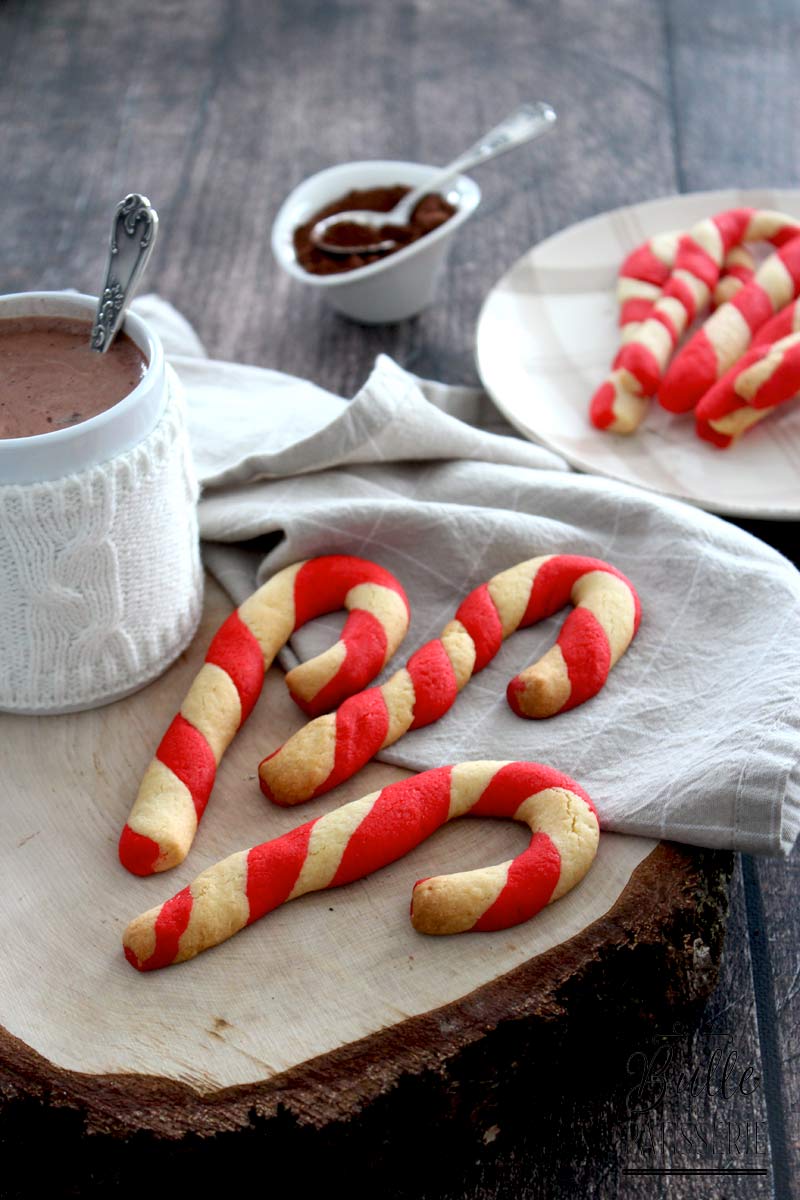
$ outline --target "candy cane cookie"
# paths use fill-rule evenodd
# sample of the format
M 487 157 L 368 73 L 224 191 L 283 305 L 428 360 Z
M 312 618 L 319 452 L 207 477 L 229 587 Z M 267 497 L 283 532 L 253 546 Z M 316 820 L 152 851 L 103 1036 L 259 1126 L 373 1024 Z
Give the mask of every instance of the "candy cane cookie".
M 527 849 L 513 860 L 495 866 L 420 880 L 413 887 L 410 921 L 419 932 L 434 934 L 501 930 L 525 921 L 572 889 L 585 876 L 595 857 L 599 839 L 598 817 L 590 798 L 572 779 L 548 766 L 527 762 L 478 761 L 437 768 L 394 783 L 249 850 L 237 852 L 206 870 L 170 900 L 132 920 L 122 936 L 127 960 L 141 972 L 182 962 L 227 939 L 282 904 L 307 893 L 343 885 L 362 878 L 404 856 L 446 822 L 462 816 L 511 818 L 529 825 L 533 836 Z
M 752 340 L 752 347 L 773 343 L 795 332 L 800 332 L 800 300 L 796 300 L 781 309 L 769 320 L 756 331 Z
M 598 559 L 574 555 L 552 555 L 533 558 L 499 574 L 471 592 L 440 636 L 424 645 L 387 682 L 350 697 L 337 711 L 310 722 L 259 764 L 261 790 L 275 803 L 289 807 L 324 793 L 353 775 L 382 749 L 394 743 L 409 730 L 429 725 L 448 711 L 469 679 L 492 660 L 503 641 L 515 631 L 551 616 L 571 601 L 575 607 L 564 623 L 555 646 L 511 681 L 507 694 L 510 705 L 521 717 L 544 718 L 566 711 L 595 695 L 634 637 L 640 622 L 639 600 L 633 585 L 617 569 Z
M 773 343 L 762 343 L 752 347 L 701 399 L 696 408 L 696 429 L 698 436 L 722 448 L 726 447 L 780 405 L 795 397 L 800 391 L 800 332 L 795 332 Z
M 712 295 L 712 308 L 716 309 L 733 298 L 742 288 L 752 280 L 756 272 L 756 263 L 754 257 L 745 246 L 737 246 L 730 250 L 724 261 L 722 273 Z
M 679 413 L 692 410 L 702 397 L 748 348 L 754 335 L 777 312 L 796 298 L 800 290 L 800 237 L 795 236 L 765 261 L 750 282 L 729 301 L 716 310 L 678 353 L 666 373 L 658 392 L 659 404 L 669 411 Z
M 617 292 L 621 341 L 623 345 L 635 337 L 641 324 L 651 315 L 655 302 L 661 297 L 663 289 L 674 267 L 679 241 L 682 235 L 678 230 L 656 235 L 630 253 L 623 262 L 618 275 Z M 740 288 L 752 278 L 755 272 L 755 259 L 743 245 L 730 250 L 724 259 L 722 271 L 713 295 L 713 305 L 717 306 L 732 298 Z
M 590 407 L 590 418 L 595 427 L 626 435 L 637 429 L 647 409 L 649 397 L 656 394 L 673 351 L 686 328 L 706 306 L 718 282 L 724 260 L 733 247 L 745 241 L 767 241 L 784 247 L 778 254 L 787 253 L 800 228 L 800 223 L 786 215 L 765 210 L 735 209 L 701 221 L 679 239 L 674 267 L 658 299 L 631 339 L 621 346 L 608 377 L 595 392 Z M 759 309 L 760 296 L 769 305 L 768 295 L 784 295 L 782 264 L 775 266 L 775 254 L 759 270 L 754 278 L 710 318 L 724 331 L 732 319 L 724 315 L 735 304 L 737 313 L 748 314 L 755 322 L 757 311 L 763 312 L 762 321 L 780 304 Z M 781 305 L 793 297 L 793 292 L 781 300 Z
M 149 765 L 119 843 L 119 858 L 125 867 L 139 876 L 165 870 L 181 862 L 188 852 L 207 803 L 221 757 L 259 698 L 266 669 L 294 631 L 311 619 L 344 607 L 350 612 L 339 641 L 321 655 L 294 668 L 285 677 L 292 697 L 311 716 L 335 707 L 345 697 L 363 688 L 384 666 L 406 634 L 409 618 L 408 599 L 396 578 L 374 562 L 350 556 L 329 555 L 297 563 L 277 573 L 232 613 L 214 636 L 203 665 Z

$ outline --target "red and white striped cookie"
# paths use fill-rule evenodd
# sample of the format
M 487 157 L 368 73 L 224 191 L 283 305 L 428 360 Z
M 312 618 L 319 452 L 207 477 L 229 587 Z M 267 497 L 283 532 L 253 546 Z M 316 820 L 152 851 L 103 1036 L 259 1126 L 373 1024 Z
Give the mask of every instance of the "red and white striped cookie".
M 721 275 L 712 295 L 711 307 L 715 309 L 728 302 L 747 284 L 754 278 L 756 271 L 756 262 L 753 256 L 745 246 L 738 246 L 731 249 L 725 258 Z
M 696 429 L 698 436 L 722 448 L 727 447 L 743 433 L 772 412 L 774 408 L 796 397 L 800 389 L 800 332 L 795 332 L 771 344 L 764 343 L 754 346 L 702 397 L 696 408 Z
M 636 336 L 641 324 L 651 315 L 655 302 L 661 297 L 663 289 L 674 267 L 681 233 L 673 231 L 656 235 L 636 248 L 624 261 L 619 272 L 617 288 L 621 342 L 625 344 Z M 755 272 L 755 259 L 743 245 L 730 249 L 724 260 L 721 275 L 713 294 L 712 301 L 715 307 L 731 299 L 741 287 L 751 279 Z
M 650 313 L 641 323 L 635 334 L 619 351 L 610 374 L 593 395 L 589 418 L 597 428 L 625 434 L 633 432 L 642 421 L 650 397 L 656 394 L 670 358 L 681 336 L 692 321 L 707 305 L 718 282 L 724 259 L 733 248 L 746 241 L 766 241 L 785 246 L 780 255 L 786 255 L 800 228 L 800 223 L 786 215 L 765 210 L 735 209 L 703 220 L 680 238 L 673 269 Z M 734 305 L 739 313 L 755 316 L 759 297 L 783 294 L 781 267 L 773 265 L 777 257 L 773 255 L 759 270 L 754 278 L 710 318 L 724 329 L 730 318 L 723 315 Z M 765 314 L 766 318 L 777 306 L 777 302 Z M 780 303 L 792 298 L 793 292 Z
M 508 818 L 527 823 L 533 835 L 529 847 L 514 859 L 499 865 L 417 881 L 412 892 L 411 920 L 417 931 L 433 934 L 501 930 L 525 921 L 569 891 L 584 877 L 596 855 L 600 829 L 592 801 L 574 781 L 552 768 L 535 763 L 484 761 L 437 768 L 402 780 L 251 849 L 234 854 L 201 873 L 194 882 L 165 903 L 130 922 L 122 942 L 128 961 L 142 972 L 182 962 L 227 939 L 291 898 L 358 880 L 405 855 L 447 821 L 465 815 Z
M 345 607 L 350 613 L 339 640 L 328 651 L 288 672 L 286 682 L 294 699 L 311 716 L 332 708 L 373 679 L 396 650 L 408 629 L 409 609 L 405 593 L 395 576 L 371 561 L 350 556 L 330 555 L 299 562 L 282 570 L 249 597 L 221 626 L 211 643 L 205 661 L 148 767 L 119 843 L 120 862 L 134 874 L 145 875 L 173 867 L 186 857 L 207 803 L 222 755 L 258 700 L 266 670 L 293 632 L 309 620 Z
M 800 300 L 796 300 L 781 309 L 769 320 L 756 331 L 752 340 L 752 347 L 773 343 L 795 332 L 800 332 Z
M 763 263 L 751 281 L 735 295 L 733 299 L 716 310 L 679 352 L 670 366 L 658 391 L 659 403 L 670 412 L 683 413 L 695 408 L 700 399 L 749 347 L 753 337 L 761 327 L 800 294 L 800 238 L 796 235 Z
M 618 570 L 601 560 L 577 555 L 547 555 L 527 561 L 497 575 L 470 593 L 440 636 L 424 645 L 386 683 L 354 695 L 335 712 L 310 722 L 259 764 L 261 790 L 275 803 L 290 806 L 320 795 L 352 776 L 381 749 L 396 742 L 405 732 L 431 724 L 448 711 L 469 679 L 491 661 L 505 638 L 517 630 L 550 616 L 570 602 L 574 604 L 555 645 L 537 662 L 520 673 L 508 686 L 508 701 L 520 716 L 546 718 L 579 705 L 597 693 L 635 635 L 640 621 L 640 604 L 634 587 Z

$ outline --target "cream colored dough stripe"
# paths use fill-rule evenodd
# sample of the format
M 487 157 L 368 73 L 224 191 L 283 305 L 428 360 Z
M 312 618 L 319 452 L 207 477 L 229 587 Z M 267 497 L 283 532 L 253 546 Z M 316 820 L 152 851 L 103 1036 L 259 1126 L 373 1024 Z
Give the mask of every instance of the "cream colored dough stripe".
M 182 716 L 201 733 L 208 743 L 218 764 L 241 724 L 241 703 L 238 691 L 229 675 L 223 668 L 212 663 L 204 663 L 194 680 L 184 700 L 180 710 Z
M 345 598 L 345 606 L 348 610 L 359 609 L 368 611 L 380 621 L 387 634 L 387 650 L 384 662 L 388 661 L 395 649 L 400 639 L 391 635 L 401 628 L 405 630 L 408 619 L 406 607 L 401 597 L 396 591 L 376 583 L 369 582 L 356 585 L 349 590 Z
M 174 837 L 182 844 L 190 844 L 195 835 L 198 823 L 194 802 L 187 786 L 159 759 L 155 758 L 149 764 L 141 783 L 135 806 L 129 817 L 129 826 L 137 833 L 160 840 L 170 840 Z
M 586 574 L 576 581 L 571 596 L 573 604 L 584 608 L 593 613 L 607 634 L 611 654 L 611 664 L 612 668 L 630 644 L 634 634 L 635 606 L 630 589 L 624 581 L 607 572 L 595 571 Z
M 306 857 L 295 885 L 288 899 L 296 898 L 308 892 L 328 887 L 335 876 L 350 839 L 370 812 L 381 793 L 376 791 L 320 818 L 312 828 Z
M 451 772 L 450 789 L 450 802 L 448 820 L 455 819 L 469 812 L 486 789 L 501 764 L 494 760 L 478 760 L 471 762 L 461 763 L 454 765 Z
M 496 575 L 487 583 L 489 594 L 499 614 L 504 639 L 518 629 L 527 608 L 537 573 L 544 564 L 553 559 L 555 555 L 545 555 L 529 560 Z
M 494 866 L 429 878 L 416 885 L 412 900 L 412 919 L 418 922 L 424 910 L 424 930 L 431 933 L 433 925 L 437 934 L 446 935 L 469 931 L 495 903 L 507 885 L 511 861 Z
M 280 572 L 264 586 L 242 603 L 237 610 L 240 618 L 257 640 L 264 655 L 265 666 L 271 662 L 290 636 L 294 628 L 296 618 L 295 614 L 294 591 L 296 576 L 308 560 L 304 560 Z
M 544 833 L 551 839 L 559 853 L 561 864 L 559 880 L 548 903 L 552 903 L 571 889 L 585 873 L 587 857 L 590 862 L 599 846 L 599 825 L 594 815 L 582 799 L 564 788 L 548 788 L 525 800 L 514 815 L 514 819 L 527 823 L 534 832 Z
M 202 872 L 193 882 L 190 889 L 193 902 L 188 924 L 179 941 L 177 958 L 178 962 L 195 956 L 198 952 L 231 936 L 246 926 L 249 918 L 249 906 L 247 898 L 247 851 L 239 851 Z

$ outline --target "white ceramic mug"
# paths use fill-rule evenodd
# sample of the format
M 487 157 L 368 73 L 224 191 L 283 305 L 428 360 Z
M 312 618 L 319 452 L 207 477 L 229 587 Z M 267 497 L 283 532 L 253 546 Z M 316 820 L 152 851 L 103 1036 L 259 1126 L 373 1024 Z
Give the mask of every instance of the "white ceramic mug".
M 135 389 L 110 409 L 72 426 L 25 438 L 0 439 L 0 710 L 30 713 L 56 713 L 94 707 L 135 691 L 163 671 L 191 640 L 200 617 L 202 593 L 196 514 L 197 488 L 188 443 L 180 384 L 165 360 L 159 337 L 140 317 L 128 313 L 123 327 L 148 360 L 144 376 Z M 0 319 L 38 315 L 92 321 L 97 300 L 72 292 L 31 292 L 0 297 Z

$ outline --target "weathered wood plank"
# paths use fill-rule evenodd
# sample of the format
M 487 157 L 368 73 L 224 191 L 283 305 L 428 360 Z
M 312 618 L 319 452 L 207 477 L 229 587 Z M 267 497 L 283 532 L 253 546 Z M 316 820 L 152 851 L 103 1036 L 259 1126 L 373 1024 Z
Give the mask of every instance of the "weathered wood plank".
M 796 164 L 800 153 L 800 127 L 796 119 L 798 89 L 796 63 L 800 29 L 797 5 L 791 0 L 751 0 L 747 3 L 698 3 L 694 0 L 669 0 L 661 6 L 670 56 L 676 156 L 681 191 L 726 187 L 795 186 L 797 182 Z
M 760 859 L 753 863 L 753 875 L 759 886 L 762 904 L 763 923 L 754 924 L 751 936 L 758 939 L 760 952 L 765 960 L 765 985 L 768 980 L 772 987 L 764 990 L 762 1019 L 766 1034 L 765 1066 L 773 1092 L 771 1099 L 773 1122 L 783 1133 L 783 1138 L 776 1144 L 775 1161 L 776 1195 L 800 1195 L 800 1010 L 800 921 L 798 917 L 797 899 L 800 894 L 800 848 L 796 847 L 788 862 Z
M 6 181 L 3 289 L 74 285 L 89 291 L 97 288 L 110 209 L 117 197 L 134 186 L 150 195 L 162 217 L 162 238 L 147 281 L 186 311 L 215 355 L 261 363 L 308 376 L 334 390 L 352 393 L 381 349 L 422 373 L 453 381 L 474 379 L 472 335 L 480 302 L 496 277 L 530 244 L 568 222 L 607 207 L 675 189 L 663 80 L 650 81 L 645 60 L 663 56 L 663 34 L 657 13 L 633 0 L 621 0 L 602 14 L 585 0 L 567 6 L 464 3 L 456 6 L 330 4 L 325 0 L 271 5 L 269 20 L 261 3 L 222 4 L 206 0 L 192 6 L 191 22 L 179 5 L 145 3 L 124 19 L 99 1 L 68 0 L 46 8 L 6 5 L 1 15 L 9 68 L 0 88 L 4 161 L 16 164 Z M 558 134 L 481 172 L 484 206 L 455 242 L 437 305 L 420 319 L 385 329 L 358 329 L 323 309 L 319 296 L 281 275 L 269 251 L 270 222 L 289 188 L 311 172 L 342 159 L 379 157 L 445 160 L 522 99 L 532 95 L 550 98 L 562 114 Z M 134 27 L 147 33 L 132 44 Z

